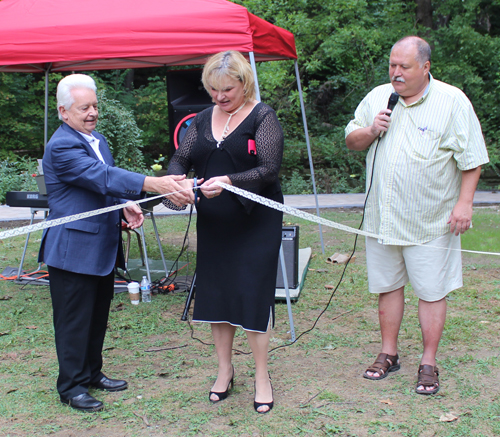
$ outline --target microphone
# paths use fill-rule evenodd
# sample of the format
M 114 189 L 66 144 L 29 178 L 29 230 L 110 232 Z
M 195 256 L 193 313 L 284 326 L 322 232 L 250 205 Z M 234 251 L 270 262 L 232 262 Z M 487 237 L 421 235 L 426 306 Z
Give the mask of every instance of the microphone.
M 390 96 L 389 98 L 388 105 L 387 109 L 391 110 L 391 114 L 393 110 L 399 99 L 399 95 L 397 92 L 393 92 Z M 379 135 L 379 140 L 382 138 L 385 132 L 381 132 Z M 386 114 L 390 117 L 392 115 L 390 114 Z
M 399 99 L 399 94 L 396 92 L 395 92 L 391 94 L 389 98 L 388 105 L 387 109 L 391 110 L 391 112 L 392 112 Z M 391 115 L 392 114 L 388 114 L 389 118 Z

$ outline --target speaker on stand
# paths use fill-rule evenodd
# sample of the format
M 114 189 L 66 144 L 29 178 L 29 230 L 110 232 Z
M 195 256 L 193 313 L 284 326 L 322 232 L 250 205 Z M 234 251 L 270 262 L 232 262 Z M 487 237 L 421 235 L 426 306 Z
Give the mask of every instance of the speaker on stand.
M 171 70 L 167 72 L 167 90 L 170 140 L 169 157 L 172 157 L 176 149 L 181 142 L 190 124 L 197 113 L 213 105 L 211 98 L 205 90 L 201 81 L 202 70 Z
M 299 286 L 298 269 L 299 265 L 299 226 L 284 226 L 282 229 L 282 244 L 285 263 L 286 275 L 289 289 L 294 289 Z M 276 288 L 285 288 L 282 269 L 280 260 L 278 263 L 278 271 L 277 275 Z

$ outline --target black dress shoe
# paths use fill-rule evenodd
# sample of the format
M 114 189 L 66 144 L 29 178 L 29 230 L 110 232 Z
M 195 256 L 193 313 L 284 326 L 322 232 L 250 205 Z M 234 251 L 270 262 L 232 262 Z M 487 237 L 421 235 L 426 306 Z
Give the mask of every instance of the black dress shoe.
M 60 399 L 62 403 L 67 404 L 71 407 L 77 410 L 91 412 L 96 412 L 101 410 L 104 408 L 104 404 L 93 397 L 87 393 L 83 393 L 81 394 L 69 399 L 65 399 L 61 397 Z
M 111 392 L 114 392 L 124 390 L 128 388 L 127 382 L 123 380 L 111 379 L 104 376 L 101 380 L 96 383 L 89 384 L 90 386 L 97 389 L 104 390 Z

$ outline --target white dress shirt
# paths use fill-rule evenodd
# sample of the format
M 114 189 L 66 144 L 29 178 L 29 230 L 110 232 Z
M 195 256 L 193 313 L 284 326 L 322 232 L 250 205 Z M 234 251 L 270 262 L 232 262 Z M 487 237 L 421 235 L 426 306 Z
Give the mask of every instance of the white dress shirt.
M 92 135 L 88 135 L 84 133 L 80 132 L 77 132 L 81 135 L 87 140 L 99 159 L 104 163 L 106 163 L 105 162 L 101 153 L 99 149 L 99 144 L 100 140 L 96 138 Z

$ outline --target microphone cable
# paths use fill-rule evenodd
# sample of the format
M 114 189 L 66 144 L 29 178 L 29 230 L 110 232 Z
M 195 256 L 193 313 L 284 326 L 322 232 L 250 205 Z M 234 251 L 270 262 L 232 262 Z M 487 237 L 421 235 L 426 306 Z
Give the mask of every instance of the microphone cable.
M 332 300 L 344 278 L 346 270 L 356 251 L 359 234 L 356 234 L 352 252 L 347 261 L 342 272 L 339 280 L 333 290 L 325 307 L 318 316 L 312 326 L 312 327 L 307 330 L 302 332 L 293 342 L 278 346 L 270 350 L 269 353 L 281 348 L 289 346 L 295 343 L 304 335 L 312 331 L 316 326 L 323 314 L 326 312 L 330 305 Z M 379 144 L 383 134 L 382 132 L 377 138 L 377 141 L 374 147 L 374 151 L 370 175 L 370 179 L 362 210 L 362 218 L 358 230 L 360 230 L 364 222 L 367 202 L 370 194 L 373 183 L 376 158 Z M 387 109 L 393 110 L 399 99 L 399 93 L 393 92 L 389 98 Z M 338 316 L 331 320 L 335 320 Z

